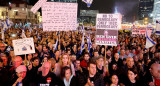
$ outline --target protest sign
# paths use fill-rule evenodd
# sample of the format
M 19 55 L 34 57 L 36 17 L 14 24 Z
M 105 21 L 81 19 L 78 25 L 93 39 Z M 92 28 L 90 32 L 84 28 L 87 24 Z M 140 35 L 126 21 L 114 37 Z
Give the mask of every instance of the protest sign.
M 143 27 L 139 27 L 141 28 L 136 28 L 132 29 L 132 36 L 138 35 L 142 35 L 146 36 L 146 29 L 147 31 L 149 38 L 153 30 L 153 28 L 151 28 L 145 27 L 147 28 Z
M 97 29 L 95 43 L 98 45 L 106 45 L 117 46 L 118 42 L 118 31 L 116 30 L 111 30 L 101 29 Z
M 25 39 L 21 39 L 13 40 L 14 54 L 17 55 L 22 55 L 26 54 L 35 53 L 35 50 L 33 38 L 23 38 Z
M 78 7 L 77 3 L 67 3 L 51 2 L 46 2 L 42 7 L 42 15 L 43 27 L 43 31 L 62 31 L 75 30 L 77 27 L 77 5 Z
M 96 29 L 105 29 L 116 30 L 121 28 L 121 15 L 119 14 L 97 14 L 96 23 Z

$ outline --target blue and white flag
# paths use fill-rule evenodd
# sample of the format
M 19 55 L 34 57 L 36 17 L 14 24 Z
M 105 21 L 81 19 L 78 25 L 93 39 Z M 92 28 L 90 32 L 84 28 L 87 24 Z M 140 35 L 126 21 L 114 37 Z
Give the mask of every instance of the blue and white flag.
M 8 53 L 12 50 L 14 50 L 9 46 L 6 50 Z
M 88 48 L 88 52 L 90 52 L 91 44 L 91 39 L 90 34 L 89 32 L 89 37 Z
M 94 0 L 81 0 L 87 4 L 87 7 L 90 7 L 93 1 Z
M 156 42 L 155 42 L 148 36 L 148 32 L 146 30 L 146 43 L 145 48 L 149 48 L 156 44 Z
M 27 38 L 25 34 L 25 27 L 23 27 L 22 33 L 21 37 L 23 38 Z
M 83 32 L 82 40 L 81 44 L 80 53 L 81 54 L 85 47 L 84 38 L 84 34 Z
M 58 39 L 57 37 L 56 44 L 54 45 L 55 49 L 56 51 L 58 47 Z
M 160 21 L 156 20 L 156 33 L 159 34 L 160 34 Z

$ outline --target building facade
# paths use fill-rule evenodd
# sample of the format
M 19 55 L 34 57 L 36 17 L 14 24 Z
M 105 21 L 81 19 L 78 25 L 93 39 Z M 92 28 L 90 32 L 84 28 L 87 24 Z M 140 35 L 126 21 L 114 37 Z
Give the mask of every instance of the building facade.
M 139 0 L 139 9 L 138 13 L 139 17 L 139 20 L 142 20 L 147 17 L 150 18 L 152 18 L 151 14 L 152 16 L 152 13 L 154 4 L 154 0 Z
M 154 3 L 153 16 L 153 22 L 156 23 L 156 20 L 160 20 L 160 0 L 155 0 Z
M 33 24 L 37 24 L 41 22 L 42 20 L 41 21 L 42 18 L 40 14 L 40 12 L 35 13 L 35 14 L 30 11 L 30 9 L 33 7 L 30 5 L 25 4 L 27 3 L 16 4 L 12 3 L 12 7 L 10 8 L 7 6 L 0 6 L 0 19 L 6 19 L 4 18 L 9 17 L 13 22 L 14 23 L 18 23 L 23 22 L 21 23 L 31 22 Z

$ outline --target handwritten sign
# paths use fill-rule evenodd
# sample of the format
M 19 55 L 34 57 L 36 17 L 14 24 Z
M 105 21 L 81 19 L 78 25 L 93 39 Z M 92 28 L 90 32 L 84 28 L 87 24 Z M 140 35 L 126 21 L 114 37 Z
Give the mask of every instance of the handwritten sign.
M 96 23 L 96 29 L 107 29 L 116 30 L 121 28 L 121 15 L 119 14 L 97 14 Z
M 117 46 L 118 42 L 118 30 L 111 30 L 101 29 L 97 29 L 95 40 L 96 45 L 104 45 Z
M 22 55 L 26 54 L 35 53 L 35 49 L 34 45 L 33 38 L 23 38 L 25 39 L 21 39 L 13 40 L 14 54 L 17 55 Z
M 75 30 L 77 26 L 77 5 L 78 7 L 77 3 L 68 3 L 52 2 L 46 2 L 42 7 L 42 15 L 43 27 L 43 31 L 62 31 Z

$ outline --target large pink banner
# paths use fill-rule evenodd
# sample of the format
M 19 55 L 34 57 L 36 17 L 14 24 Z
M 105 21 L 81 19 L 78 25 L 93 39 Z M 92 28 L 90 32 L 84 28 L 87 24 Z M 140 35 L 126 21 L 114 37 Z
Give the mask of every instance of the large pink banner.
M 78 7 L 77 3 L 68 3 L 52 2 L 46 2 L 42 7 L 42 15 L 43 27 L 43 31 L 64 31 L 75 30 L 77 26 L 77 5 Z

